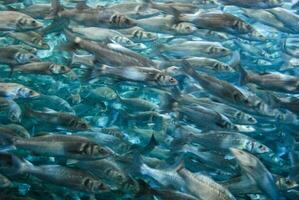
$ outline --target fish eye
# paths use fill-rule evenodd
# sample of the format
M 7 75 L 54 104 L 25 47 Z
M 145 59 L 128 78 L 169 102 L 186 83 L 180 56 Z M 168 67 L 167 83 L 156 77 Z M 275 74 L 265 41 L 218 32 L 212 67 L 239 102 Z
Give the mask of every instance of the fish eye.
M 32 20 L 31 24 L 35 26 L 36 24 L 37 26 L 37 22 L 34 20 Z
M 91 183 L 91 180 L 88 178 L 86 178 L 83 183 L 84 186 L 89 187 Z
M 172 78 L 171 78 L 168 80 L 172 83 L 175 83 L 176 81 L 176 79 Z
M 28 92 L 30 96 L 34 94 L 34 91 L 31 90 Z
M 242 114 L 241 112 L 237 112 L 236 115 L 237 118 L 239 118 L 243 115 Z

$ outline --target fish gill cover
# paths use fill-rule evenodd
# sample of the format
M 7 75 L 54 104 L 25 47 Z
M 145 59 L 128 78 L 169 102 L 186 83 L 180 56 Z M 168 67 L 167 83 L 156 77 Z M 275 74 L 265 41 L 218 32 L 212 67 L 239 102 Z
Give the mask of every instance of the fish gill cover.
M 269 200 L 299 200 L 299 144 L 299 69 L 299 1 L 283 0 L 179 0 L 175 1 L 131 0 L 116 1 L 82 0 L 0 0 L 0 200 L 126 200 L 133 199 L 184 200 L 229 200 L 234 199 Z

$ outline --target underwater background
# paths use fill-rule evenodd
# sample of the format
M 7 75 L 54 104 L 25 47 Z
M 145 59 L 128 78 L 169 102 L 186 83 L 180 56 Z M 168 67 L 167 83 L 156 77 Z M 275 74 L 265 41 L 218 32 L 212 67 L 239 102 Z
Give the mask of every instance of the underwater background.
M 104 1 L 93 0 L 0 0 L 0 200 L 127 200 L 131 199 L 176 200 L 299 200 L 299 133 L 299 36 L 299 1 L 283 0 L 179 0 L 175 1 L 135 0 Z

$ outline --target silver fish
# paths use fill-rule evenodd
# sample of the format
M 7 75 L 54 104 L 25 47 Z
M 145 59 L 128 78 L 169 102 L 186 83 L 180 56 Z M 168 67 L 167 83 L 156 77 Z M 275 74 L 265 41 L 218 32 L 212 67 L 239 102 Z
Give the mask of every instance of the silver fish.
M 178 175 L 183 178 L 184 182 L 185 182 L 187 190 L 195 196 L 201 199 L 222 200 L 235 200 L 235 197 L 225 188 L 207 176 L 199 174 L 194 174 L 183 167 L 179 167 L 177 170 Z
M 92 68 L 88 71 L 86 72 L 85 77 L 88 80 L 97 78 L 100 76 L 114 76 L 121 79 L 132 81 L 141 82 L 163 86 L 173 86 L 177 84 L 177 80 L 174 78 L 159 70 L 154 68 L 140 67 L 136 66 L 118 67 L 112 67 L 107 65 L 103 65 L 99 68 Z
M 40 155 L 44 155 L 62 157 L 77 159 L 82 160 L 89 160 L 100 159 L 111 155 L 112 151 L 95 143 L 87 138 L 78 136 L 56 135 L 46 135 L 44 136 L 33 137 L 29 139 L 16 139 L 14 143 L 16 148 L 30 151 L 36 153 Z
M 274 179 L 272 175 L 260 160 L 251 154 L 241 150 L 234 148 L 230 148 L 231 151 L 234 155 L 239 163 L 241 167 L 249 177 L 255 181 L 257 185 L 270 199 L 275 200 L 279 199 L 279 195 Z
M 40 95 L 39 93 L 23 85 L 16 83 L 2 83 L 4 82 L 0 83 L 0 96 L 11 99 L 26 98 L 31 98 L 36 97 Z
M 42 23 L 25 14 L 19 12 L 13 11 L 0 11 L 0 30 L 3 31 L 25 31 L 38 29 L 42 27 L 43 25 Z
M 1 97 L 0 98 L 0 112 L 6 111 L 8 119 L 12 122 L 19 123 L 21 121 L 21 117 L 22 111 L 20 107 L 15 101 L 11 100 Z

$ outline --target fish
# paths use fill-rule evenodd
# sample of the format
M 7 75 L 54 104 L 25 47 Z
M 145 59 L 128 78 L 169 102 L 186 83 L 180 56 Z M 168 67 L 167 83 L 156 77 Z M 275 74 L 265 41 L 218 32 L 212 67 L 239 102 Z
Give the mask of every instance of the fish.
M 54 16 L 58 16 L 60 18 L 66 18 L 66 19 L 74 21 L 83 25 L 92 26 L 94 26 L 111 27 L 127 28 L 132 27 L 136 25 L 135 21 L 124 15 L 120 13 L 115 12 L 114 10 L 99 8 L 92 8 L 88 7 L 85 3 L 78 3 L 77 7 L 72 9 L 67 9 L 62 7 L 59 0 L 53 0 L 52 5 L 52 9 L 53 9 L 52 13 Z
M 194 174 L 183 167 L 179 166 L 177 170 L 178 175 L 183 179 L 186 185 L 187 190 L 195 196 L 201 199 L 235 199 L 235 197 L 225 188 L 216 182 L 212 179 L 204 175 L 198 174 Z
M 21 84 L 15 83 L 1 82 L 0 85 L 0 96 L 6 98 L 10 99 L 27 98 L 31 98 L 38 97 L 40 94 L 37 92 Z
M 195 200 L 199 199 L 195 197 L 186 193 L 181 192 L 174 190 L 167 189 L 163 189 L 151 188 L 145 181 L 141 180 L 139 180 L 140 185 L 142 185 L 140 190 L 136 195 L 137 197 L 141 196 L 158 196 L 158 197 L 163 199 L 164 200 L 171 200 L 169 199 L 178 200 Z
M 268 11 L 272 14 L 278 19 L 287 27 L 296 33 L 298 33 L 298 23 L 297 25 L 298 18 L 299 16 L 292 12 L 288 10 L 278 7 L 276 8 L 268 9 Z
M 0 108 L 1 112 L 6 111 L 7 115 L 7 117 L 10 121 L 14 123 L 18 123 L 22 121 L 21 120 L 22 111 L 20 107 L 15 101 L 1 97 L 0 98 Z
M 117 12 L 125 14 L 125 15 L 134 19 L 150 17 L 155 15 L 159 14 L 159 10 L 151 8 L 148 6 L 142 3 L 134 2 L 129 2 L 127 3 L 113 4 L 107 7 L 107 9 L 110 9 Z
M 117 31 L 118 31 L 126 36 L 132 40 L 132 41 L 137 42 L 148 42 L 157 40 L 158 38 L 157 34 L 153 32 L 148 32 L 141 28 L 136 26 L 133 26 L 135 27 L 124 29 L 117 29 Z
M 267 1 L 261 0 L 256 1 L 252 0 L 247 0 L 243 1 L 239 0 L 221 0 L 219 1 L 225 5 L 231 5 L 248 8 L 264 9 L 276 7 L 280 7 L 282 5 L 282 1 L 280 0 L 265 0 Z
M 47 44 L 39 33 L 32 31 L 29 31 L 25 32 L 11 32 L 5 33 L 5 36 L 10 37 L 25 43 L 26 44 L 35 48 L 45 50 L 50 49 L 49 45 Z
M 11 75 L 16 72 L 27 73 L 38 74 L 55 75 L 69 73 L 71 70 L 72 69 L 66 66 L 49 62 L 31 62 L 26 64 L 21 65 L 17 65 L 11 66 Z
M 25 111 L 27 115 L 28 116 L 33 118 L 38 121 L 51 124 L 58 125 L 64 128 L 72 130 L 86 130 L 90 128 L 90 126 L 85 120 L 80 118 L 73 114 L 65 112 L 58 112 L 54 110 L 48 109 L 46 109 L 43 111 L 32 110 L 31 108 L 27 106 Z
M 143 56 L 139 54 L 121 46 L 116 44 L 101 44 L 92 42 L 88 40 L 83 39 L 79 37 L 75 37 L 71 44 L 72 48 L 78 48 L 78 47 L 87 51 L 95 55 L 97 61 L 104 64 L 115 66 L 123 66 L 134 65 L 146 67 L 155 67 L 156 65 L 154 62 Z
M 230 50 L 222 46 L 221 44 L 213 42 L 197 41 L 186 41 L 182 42 L 178 41 L 180 42 L 173 42 L 175 43 L 161 45 L 158 47 L 158 51 L 164 54 L 165 52 L 165 54 L 177 57 L 183 57 L 183 59 L 186 55 L 191 56 L 203 56 L 215 58 L 219 57 L 223 57 L 231 54 Z
M 37 61 L 39 60 L 37 56 L 31 52 L 21 48 L 19 48 L 12 46 L 8 46 L 4 47 L 0 47 L 0 52 L 1 64 L 14 65 L 25 64 L 33 61 Z
M 253 83 L 266 90 L 270 90 L 275 91 L 290 93 L 296 93 L 297 91 L 297 86 L 299 82 L 299 80 L 297 77 L 283 74 L 279 73 L 267 73 L 267 72 L 260 74 L 255 73 L 247 71 L 244 68 L 240 67 L 240 83 L 242 84 Z
M 29 138 L 31 137 L 29 132 L 22 126 L 17 124 L 8 124 L 4 125 L 2 124 L 1 123 L 0 128 L 3 132 L 10 132 L 11 135 L 15 135 L 22 138 Z
M 81 38 L 82 36 L 86 39 L 92 40 L 95 41 L 104 42 L 102 41 L 114 42 L 124 46 L 128 48 L 137 49 L 145 49 L 146 47 L 145 45 L 141 44 L 137 44 L 132 41 L 128 38 L 120 33 L 114 30 L 107 29 L 103 28 L 95 27 L 87 27 L 83 28 L 71 27 L 71 31 L 76 33 L 80 34 Z
M 100 180 L 97 179 L 93 176 L 85 172 L 80 170 L 67 167 L 60 165 L 45 165 L 35 166 L 28 161 L 17 157 L 13 155 L 5 153 L 1 153 L 1 158 L 5 158 L 6 163 L 0 163 L 4 170 L 13 174 L 19 174 L 28 173 L 40 179 L 52 184 L 57 185 L 64 186 L 76 190 L 92 193 L 99 193 L 111 190 L 107 185 Z
M 42 23 L 27 15 L 19 12 L 13 11 L 1 11 L 0 14 L 1 19 L 0 24 L 0 30 L 3 31 L 26 31 L 39 29 L 43 27 L 43 25 Z
M 12 186 L 12 183 L 8 178 L 1 174 L 0 177 L 0 188 L 6 188 Z
M 274 200 L 279 198 L 279 193 L 274 181 L 274 179 L 272 175 L 267 169 L 261 161 L 253 155 L 241 150 L 233 148 L 229 148 L 234 155 L 239 163 L 241 167 L 250 178 L 254 180 L 257 185 L 269 198 Z
M 33 4 L 26 7 L 22 9 L 17 9 L 10 7 L 9 6 L 9 10 L 11 10 L 21 12 L 25 14 L 30 16 L 35 19 L 44 19 L 48 18 L 48 17 L 51 13 L 51 8 L 52 10 L 51 4 Z
M 264 37 L 256 30 L 249 24 L 244 21 L 241 19 L 233 15 L 228 13 L 216 12 L 208 12 L 204 13 L 198 12 L 200 13 L 191 14 L 179 15 L 177 20 L 180 21 L 184 21 L 193 23 L 196 27 L 201 28 L 217 31 L 225 32 L 234 35 L 242 35 L 247 34 L 254 38 L 262 40 L 264 40 Z
M 136 66 L 118 67 L 114 67 L 106 65 L 103 65 L 99 68 L 92 68 L 87 71 L 85 75 L 84 75 L 86 80 L 88 80 L 107 75 L 114 76 L 121 79 L 132 81 L 142 82 L 147 83 L 154 84 L 162 86 L 173 86 L 177 84 L 177 80 L 174 78 L 159 70 L 154 68 L 140 67 Z
M 222 80 L 220 80 L 214 77 L 209 76 L 206 74 L 200 74 L 195 71 L 190 64 L 189 64 L 188 61 L 184 62 L 183 70 L 188 74 L 198 81 L 203 88 L 211 93 L 211 94 L 231 103 L 244 105 L 246 107 L 250 106 L 252 104 L 246 96 L 239 89 L 227 82 Z
M 72 159 L 87 160 L 100 159 L 108 156 L 112 154 L 111 150 L 101 146 L 88 139 L 84 137 L 76 136 L 57 135 L 49 135 L 33 137 L 28 139 L 16 139 L 13 144 L 16 148 L 33 152 L 40 155 L 44 155 L 62 157 L 66 157 Z
M 182 23 L 176 23 L 174 16 L 170 15 L 163 16 L 159 15 L 157 16 L 153 16 L 153 17 L 136 20 L 136 23 L 138 27 L 140 27 L 145 30 L 151 32 L 156 32 L 170 34 L 168 33 L 179 35 L 184 35 L 192 33 L 196 31 L 197 30 L 195 26 L 194 26 L 190 23 L 180 22 Z

